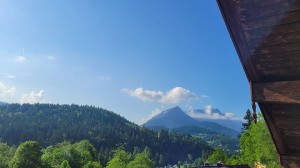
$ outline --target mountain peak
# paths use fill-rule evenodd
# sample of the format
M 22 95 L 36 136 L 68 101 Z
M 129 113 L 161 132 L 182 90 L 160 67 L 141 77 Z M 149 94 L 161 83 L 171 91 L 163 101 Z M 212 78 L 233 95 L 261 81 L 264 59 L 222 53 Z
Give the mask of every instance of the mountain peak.
M 149 127 L 150 126 L 163 126 L 167 128 L 172 128 L 180 126 L 191 125 L 192 125 L 198 122 L 189 116 L 178 106 L 175 107 L 171 108 L 163 111 L 159 114 L 155 116 L 151 119 L 147 121 L 144 125 Z
M 190 116 L 185 113 L 180 107 L 176 106 L 176 107 L 171 108 L 163 111 L 149 120 L 144 124 L 144 126 L 149 127 L 164 127 L 170 129 L 176 128 L 184 126 L 195 126 L 209 130 L 214 132 L 218 132 L 223 133 L 229 135 L 236 135 L 239 133 L 236 131 L 221 125 L 217 122 L 207 121 L 197 121 L 197 119 Z M 205 109 L 198 112 L 206 113 Z M 219 113 L 222 113 L 217 109 L 216 111 Z

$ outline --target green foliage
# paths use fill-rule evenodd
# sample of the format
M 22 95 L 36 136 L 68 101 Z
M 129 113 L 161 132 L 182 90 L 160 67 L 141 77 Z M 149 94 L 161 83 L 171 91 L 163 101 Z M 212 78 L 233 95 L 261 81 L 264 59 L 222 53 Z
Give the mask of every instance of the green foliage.
M 11 161 L 11 168 L 37 168 L 42 167 L 41 157 L 42 155 L 41 149 L 42 150 L 41 146 L 37 142 L 33 141 L 28 141 L 20 144 L 16 151 L 16 152 L 12 160 Z
M 71 168 L 71 166 L 70 166 L 68 161 L 66 160 L 64 160 L 61 164 L 60 168 Z
M 249 165 L 253 165 L 255 160 L 263 164 L 267 165 L 267 167 L 275 168 L 276 167 L 280 167 L 275 147 L 271 138 L 271 136 L 268 130 L 263 118 L 261 114 L 259 114 L 259 116 L 257 124 L 251 124 L 249 130 L 244 132 L 241 137 L 240 141 L 241 145 L 241 162 L 249 164 Z
M 85 165 L 84 164 L 83 168 L 102 168 L 102 167 L 98 162 L 92 161 L 94 162 L 90 161 Z
M 242 123 L 243 128 L 242 129 L 243 132 L 249 129 L 251 124 L 253 120 L 253 115 L 252 117 L 251 112 L 249 109 L 246 111 L 246 115 L 244 117 L 245 122 Z
M 229 158 L 227 160 L 226 164 L 229 165 L 238 165 L 243 163 L 239 160 L 241 160 L 240 155 L 235 154 L 233 155 Z
M 150 159 L 150 155 L 149 151 L 145 149 L 144 151 L 136 155 L 133 161 L 132 161 L 126 166 L 129 168 L 154 168 L 155 166 L 155 162 Z
M 240 155 L 233 155 L 227 160 L 227 164 L 247 164 L 253 167 L 254 166 L 254 162 L 260 162 L 260 163 L 265 165 L 269 168 L 278 168 L 280 167 L 276 151 L 270 134 L 268 130 L 265 122 L 261 114 L 259 114 L 258 117 L 258 121 L 255 125 L 254 123 L 246 124 L 250 126 L 248 127 L 243 127 L 245 128 L 240 138 Z M 245 119 L 247 115 L 249 118 L 249 114 L 247 113 L 245 117 Z
M 112 159 L 108 162 L 108 164 L 106 168 L 126 168 L 128 163 L 129 163 L 131 157 L 129 153 L 127 153 L 123 148 L 119 148 L 114 151 L 114 155 Z
M 211 154 L 208 158 L 208 162 L 210 163 L 214 163 L 212 164 L 220 162 L 225 164 L 227 160 L 227 156 L 223 150 L 222 148 L 216 148 L 212 154 L 212 156 Z
M 7 168 L 9 167 L 9 163 L 12 158 L 14 154 L 14 153 L 13 149 L 9 147 L 6 143 L 0 142 L 0 168 Z
M 106 165 L 110 157 L 113 149 L 119 144 L 123 144 L 125 149 L 132 154 L 136 146 L 135 153 L 138 153 L 147 146 L 151 149 L 151 157 L 158 153 L 158 157 L 153 158 L 157 164 L 160 158 L 159 155 L 164 155 L 164 165 L 169 164 L 175 164 L 179 160 L 184 161 L 189 153 L 196 158 L 201 157 L 200 151 L 208 151 L 213 150 L 200 138 L 194 137 L 190 135 L 165 131 L 153 131 L 130 122 L 123 117 L 104 109 L 91 106 L 65 105 L 41 104 L 8 104 L 0 106 L 0 138 L 3 142 L 7 142 L 11 146 L 30 140 L 34 140 L 40 143 L 44 148 L 50 146 L 45 150 L 46 154 L 43 159 L 45 165 L 50 164 L 60 165 L 64 160 L 68 160 L 71 167 L 74 165 L 83 165 L 88 161 L 99 160 L 102 165 Z M 65 144 L 67 147 L 62 147 L 64 151 L 57 149 L 56 144 L 64 141 L 77 142 L 86 138 L 95 148 L 89 148 L 92 146 L 85 146 L 85 141 L 80 148 L 86 148 L 86 150 L 81 150 L 76 146 L 72 146 Z M 86 160 L 79 159 L 78 163 L 69 159 L 71 156 L 76 158 L 83 156 Z M 51 155 L 46 156 L 50 151 Z M 99 152 L 94 152 L 96 148 Z
M 69 166 L 74 168 L 81 167 L 89 162 L 94 161 L 96 161 L 97 157 L 96 150 L 88 141 L 84 140 L 77 143 L 72 144 L 69 142 L 64 142 L 57 144 L 53 147 L 53 146 L 48 147 L 44 150 L 44 154 L 42 155 L 42 159 L 45 164 L 57 167 L 65 162 L 67 162 Z

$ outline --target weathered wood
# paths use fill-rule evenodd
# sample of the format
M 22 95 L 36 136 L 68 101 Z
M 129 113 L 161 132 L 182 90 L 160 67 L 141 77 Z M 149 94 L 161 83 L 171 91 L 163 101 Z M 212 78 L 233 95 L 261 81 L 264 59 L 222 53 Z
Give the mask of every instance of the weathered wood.
M 276 61 L 283 63 L 281 62 L 289 61 L 287 62 L 296 61 L 300 61 L 300 50 L 296 51 L 294 51 L 279 53 L 274 53 L 270 54 L 270 53 L 267 54 L 253 55 L 254 59 L 255 57 L 255 62 L 258 63 L 263 63 L 274 62 L 278 62 Z
M 281 14 L 288 12 L 290 12 L 300 10 L 300 1 L 298 0 L 284 0 L 286 1 L 281 1 L 277 3 L 273 3 L 266 5 L 265 5 L 258 7 L 253 7 L 253 5 L 245 6 L 245 4 L 243 8 L 239 8 L 240 11 L 239 18 L 242 21 L 244 21 L 256 19 Z
M 293 43 L 288 43 L 275 45 L 269 46 L 265 46 L 259 47 L 252 49 L 250 49 L 250 52 L 252 55 L 267 54 L 280 53 L 294 51 L 299 51 L 300 49 L 300 42 L 297 42 Z
M 299 168 L 300 166 L 300 156 L 292 156 L 284 155 L 280 155 L 280 160 L 281 164 L 283 167 L 284 168 Z
M 257 73 L 253 63 L 253 61 L 249 52 L 249 49 L 246 43 L 246 38 L 245 40 L 244 34 L 239 21 L 237 17 L 237 12 L 235 9 L 234 4 L 235 3 L 230 0 L 217 0 L 218 4 L 221 11 L 228 30 L 233 42 L 240 59 L 242 65 L 249 81 L 259 81 L 260 78 L 258 73 Z
M 265 82 L 282 81 L 286 81 L 290 80 L 299 79 L 300 78 L 300 74 L 299 67 L 297 68 L 287 68 L 269 69 L 258 69 L 258 71 L 260 74 L 262 78 L 261 82 Z
M 253 83 L 252 86 L 252 95 L 255 102 L 259 102 L 280 103 L 300 104 L 300 81 L 281 81 L 283 82 L 278 82 L 258 83 Z
M 240 2 L 240 4 L 241 8 L 246 9 L 250 6 L 251 8 L 255 8 L 263 6 L 272 4 L 277 3 L 284 1 L 285 0 L 236 0 Z
M 277 27 L 269 27 L 258 29 L 248 30 L 244 31 L 245 36 L 248 41 L 252 38 L 263 37 L 265 37 L 271 35 L 283 35 L 287 33 L 298 32 L 300 31 L 300 22 L 296 22 L 294 23 L 279 25 L 275 26 Z
M 249 30 L 262 28 L 267 27 L 275 26 L 279 25 L 292 23 L 300 21 L 300 11 L 293 11 L 295 12 L 291 12 L 277 15 L 261 18 L 249 21 L 242 21 L 241 24 L 243 30 Z
M 232 39 L 245 72 L 253 89 L 252 96 L 255 102 L 257 102 L 265 119 L 278 153 L 281 157 L 281 163 L 283 167 L 300 167 L 300 85 L 300 0 L 217 0 L 225 22 Z
M 294 68 L 298 69 L 300 66 L 300 59 L 296 59 L 294 60 L 289 60 L 282 62 L 284 61 L 276 61 L 274 60 L 259 62 L 256 63 L 257 69 L 262 69 L 260 70 L 265 71 L 272 70 L 282 68 L 290 69 Z M 299 70 L 300 72 L 300 69 Z
M 300 140 L 300 119 L 299 121 L 300 115 L 299 111 L 300 107 L 300 104 L 281 104 L 269 103 L 268 110 L 269 115 L 271 115 L 275 124 L 279 131 L 279 133 L 282 138 L 287 151 L 290 153 L 300 153 L 300 148 L 299 144 Z
M 290 43 L 300 42 L 300 28 L 298 32 L 286 33 L 287 34 L 274 35 L 270 34 L 270 35 L 266 37 L 262 37 L 256 38 L 247 39 L 249 48 L 252 49 L 254 49 L 258 47 L 268 46 L 277 45 L 283 44 Z

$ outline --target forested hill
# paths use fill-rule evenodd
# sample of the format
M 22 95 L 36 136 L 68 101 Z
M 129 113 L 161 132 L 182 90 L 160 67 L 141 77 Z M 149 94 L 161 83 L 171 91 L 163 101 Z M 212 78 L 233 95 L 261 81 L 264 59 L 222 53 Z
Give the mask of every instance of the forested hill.
M 151 151 L 153 159 L 157 161 L 163 156 L 164 163 L 177 163 L 178 160 L 185 161 L 189 153 L 195 158 L 199 157 L 203 154 L 207 154 L 212 150 L 206 143 L 199 138 L 195 138 L 190 135 L 175 133 L 162 130 L 158 132 L 141 127 L 110 111 L 104 109 L 91 106 L 67 105 L 41 104 L 7 104 L 0 106 L 0 141 L 8 143 L 10 145 L 17 145 L 21 142 L 32 140 L 38 141 L 44 147 L 68 140 L 74 142 L 86 139 L 90 141 L 98 150 L 101 157 L 100 159 L 103 164 L 109 159 L 110 153 L 117 145 L 122 144 L 127 150 L 133 152 L 135 150 L 149 147 Z

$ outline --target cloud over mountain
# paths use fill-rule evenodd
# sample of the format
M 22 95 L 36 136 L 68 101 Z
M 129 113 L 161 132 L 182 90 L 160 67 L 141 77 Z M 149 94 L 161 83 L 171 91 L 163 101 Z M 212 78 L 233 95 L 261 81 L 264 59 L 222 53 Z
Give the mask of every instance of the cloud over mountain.
M 42 101 L 44 97 L 44 90 L 41 90 L 37 92 L 33 91 L 27 94 L 23 94 L 20 100 L 21 105 L 22 104 L 25 103 L 35 104 L 33 103 L 38 103 Z
M 123 89 L 121 90 L 129 95 L 129 96 L 138 98 L 139 99 L 143 101 L 150 102 L 157 102 L 165 104 L 175 104 L 184 101 L 197 98 L 197 96 L 189 90 L 186 89 L 181 87 L 174 87 L 174 88 L 167 92 L 157 91 L 145 90 L 142 88 L 138 88 L 133 90 L 127 89 Z
M 213 109 L 211 105 L 207 105 L 203 110 L 199 109 L 200 110 L 191 110 L 187 113 L 192 117 L 194 118 L 205 119 L 210 119 L 229 120 L 241 120 L 241 118 L 237 117 L 232 113 L 223 113 L 218 109 L 214 108 Z

